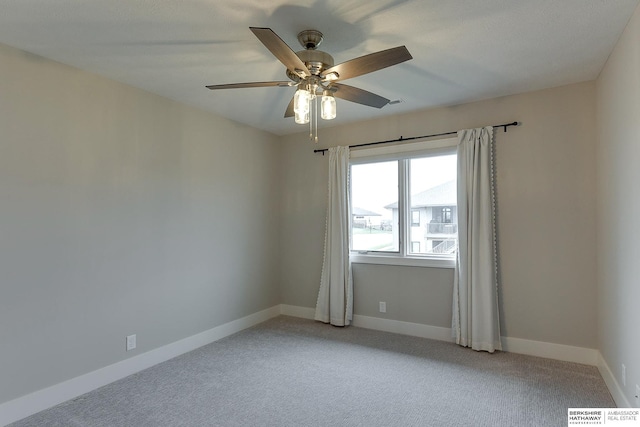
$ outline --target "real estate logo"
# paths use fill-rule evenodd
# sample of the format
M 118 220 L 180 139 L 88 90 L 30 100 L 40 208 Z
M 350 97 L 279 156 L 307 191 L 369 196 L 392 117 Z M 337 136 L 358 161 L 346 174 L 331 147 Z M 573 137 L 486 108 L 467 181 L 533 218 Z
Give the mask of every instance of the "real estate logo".
M 568 426 L 608 425 L 609 426 L 625 426 L 629 427 L 636 426 L 640 426 L 640 410 L 631 408 L 568 408 Z

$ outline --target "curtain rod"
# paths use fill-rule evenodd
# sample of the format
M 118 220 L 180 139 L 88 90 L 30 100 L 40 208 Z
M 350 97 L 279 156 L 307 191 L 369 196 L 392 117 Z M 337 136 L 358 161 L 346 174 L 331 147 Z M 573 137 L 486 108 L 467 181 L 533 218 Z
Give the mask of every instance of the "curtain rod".
M 354 145 L 350 145 L 349 148 L 368 146 L 388 143 L 409 141 L 410 140 L 420 139 L 433 137 L 450 135 L 457 134 L 458 131 L 451 131 L 449 132 L 419 136 L 404 138 L 401 136 L 397 139 L 381 141 L 359 144 Z M 514 122 L 491 126 L 494 128 L 504 128 L 504 131 L 507 132 L 507 128 L 513 126 L 517 126 L 521 123 L 515 121 Z M 313 153 L 320 153 L 324 154 L 329 149 L 315 149 Z

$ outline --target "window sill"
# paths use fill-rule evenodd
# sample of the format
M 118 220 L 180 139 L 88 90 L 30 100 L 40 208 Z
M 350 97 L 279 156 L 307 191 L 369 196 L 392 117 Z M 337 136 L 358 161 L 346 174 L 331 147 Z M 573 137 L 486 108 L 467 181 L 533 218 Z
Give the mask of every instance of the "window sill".
M 385 255 L 359 254 L 351 254 L 350 259 L 352 263 L 361 264 L 369 264 L 388 265 L 421 267 L 438 268 L 446 268 L 451 269 L 455 268 L 455 258 L 436 258 L 414 257 L 404 257 Z

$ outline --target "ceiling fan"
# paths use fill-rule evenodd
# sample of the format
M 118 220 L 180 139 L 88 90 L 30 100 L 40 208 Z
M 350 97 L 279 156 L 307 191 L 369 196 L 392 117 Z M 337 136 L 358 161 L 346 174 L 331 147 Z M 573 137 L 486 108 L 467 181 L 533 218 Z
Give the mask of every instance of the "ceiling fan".
M 297 38 L 305 50 L 295 52 L 270 28 L 249 27 L 251 31 L 280 62 L 286 66 L 286 74 L 290 81 L 255 82 L 211 85 L 205 87 L 212 90 L 242 88 L 269 87 L 298 87 L 285 112 L 284 117 L 295 117 L 296 123 L 309 123 L 312 108 L 319 92 L 322 94 L 321 108 L 322 118 L 328 120 L 335 117 L 336 113 L 334 96 L 351 102 L 382 109 L 390 100 L 362 89 L 340 83 L 340 81 L 370 73 L 412 59 L 411 55 L 405 46 L 401 46 L 369 54 L 335 65 L 332 55 L 317 49 L 323 39 L 323 34 L 316 30 L 305 30 L 299 33 Z

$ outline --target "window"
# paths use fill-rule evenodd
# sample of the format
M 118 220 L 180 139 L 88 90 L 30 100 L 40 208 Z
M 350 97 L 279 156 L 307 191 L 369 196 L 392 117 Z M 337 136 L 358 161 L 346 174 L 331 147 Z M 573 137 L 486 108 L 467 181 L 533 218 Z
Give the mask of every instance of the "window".
M 456 167 L 455 148 L 443 144 L 435 149 L 424 148 L 427 143 L 418 143 L 419 149 L 396 153 L 389 146 L 380 156 L 380 149 L 352 151 L 350 187 L 352 212 L 351 231 L 352 260 L 356 262 L 419 265 L 451 266 L 457 249 Z M 415 144 L 403 144 L 404 149 Z
M 411 225 L 414 226 L 420 226 L 420 210 L 418 209 L 412 209 L 411 214 Z
M 442 214 L 442 222 L 445 223 L 451 223 L 452 221 L 452 215 L 451 217 L 452 208 L 450 207 L 443 207 L 441 212 Z

